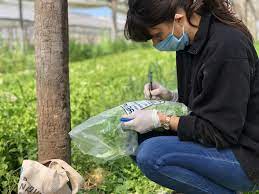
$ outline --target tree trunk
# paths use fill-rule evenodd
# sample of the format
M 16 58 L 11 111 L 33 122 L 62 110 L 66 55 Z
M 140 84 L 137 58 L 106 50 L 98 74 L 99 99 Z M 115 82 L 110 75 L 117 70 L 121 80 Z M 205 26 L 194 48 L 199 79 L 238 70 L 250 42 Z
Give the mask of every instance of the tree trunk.
M 37 133 L 38 137 L 38 160 L 41 161 L 48 159 L 61 159 L 69 163 L 71 156 L 70 139 L 68 133 L 71 129 L 70 122 L 70 92 L 69 88 L 68 45 L 68 5 L 67 0 L 35 0 L 35 37 L 36 71 L 37 108 L 38 122 L 38 129 Z
M 19 0 L 19 20 L 20 24 L 21 36 L 21 47 L 22 51 L 25 51 L 25 41 L 24 30 L 23 15 L 23 11 L 22 0 Z
M 112 40 L 115 40 L 117 37 L 118 30 L 117 27 L 117 0 L 111 0 L 112 16 L 112 23 L 113 21 L 112 30 Z

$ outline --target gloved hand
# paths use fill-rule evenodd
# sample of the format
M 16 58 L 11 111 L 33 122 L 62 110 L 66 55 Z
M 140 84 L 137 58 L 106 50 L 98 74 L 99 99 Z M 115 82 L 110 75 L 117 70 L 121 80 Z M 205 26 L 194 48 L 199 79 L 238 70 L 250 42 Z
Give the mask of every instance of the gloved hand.
M 146 133 L 150 131 L 152 131 L 152 129 L 161 127 L 161 125 L 157 112 L 157 110 L 139 110 L 129 115 L 124 115 L 121 117 L 125 118 L 134 119 L 130 121 L 122 123 L 122 128 L 127 129 L 135 130 L 141 134 Z
M 160 84 L 156 82 L 152 83 L 152 89 L 150 93 L 149 87 L 150 87 L 150 83 L 145 84 L 144 89 L 144 94 L 146 99 L 150 99 L 150 94 L 151 94 L 152 97 L 151 98 L 153 100 L 161 100 L 172 101 L 176 102 L 178 99 L 178 93 L 176 92 L 171 91 L 167 89 L 163 86 Z

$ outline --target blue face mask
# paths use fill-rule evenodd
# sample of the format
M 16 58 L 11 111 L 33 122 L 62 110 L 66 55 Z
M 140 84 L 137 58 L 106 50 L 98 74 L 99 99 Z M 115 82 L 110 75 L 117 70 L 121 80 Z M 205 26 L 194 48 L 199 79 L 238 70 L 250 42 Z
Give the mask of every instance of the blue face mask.
M 164 40 L 155 45 L 155 48 L 159 50 L 160 51 L 175 51 L 184 50 L 184 49 L 188 44 L 189 46 L 189 38 L 186 32 L 185 33 L 183 28 L 183 34 L 178 40 L 178 38 L 174 36 L 174 27 L 173 25 L 173 30 L 171 34 Z

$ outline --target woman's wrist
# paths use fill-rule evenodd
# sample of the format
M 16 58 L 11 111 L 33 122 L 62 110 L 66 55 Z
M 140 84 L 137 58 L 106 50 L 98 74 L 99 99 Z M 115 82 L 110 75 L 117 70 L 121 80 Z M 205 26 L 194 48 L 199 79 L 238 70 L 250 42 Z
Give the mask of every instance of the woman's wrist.
M 158 117 L 161 124 L 165 122 L 166 120 L 166 115 L 164 113 L 158 112 L 157 115 L 158 113 Z
M 170 116 L 169 124 L 169 128 L 172 130 L 175 130 L 176 131 L 178 127 L 179 119 L 179 117 L 174 116 Z M 158 117 L 161 124 L 163 127 L 163 123 L 167 122 L 167 117 L 169 116 L 163 113 L 159 112 L 157 113 L 158 115 Z
M 177 131 L 180 118 L 181 117 L 173 116 L 172 116 L 170 120 L 170 125 L 171 129 L 174 129 L 172 130 Z

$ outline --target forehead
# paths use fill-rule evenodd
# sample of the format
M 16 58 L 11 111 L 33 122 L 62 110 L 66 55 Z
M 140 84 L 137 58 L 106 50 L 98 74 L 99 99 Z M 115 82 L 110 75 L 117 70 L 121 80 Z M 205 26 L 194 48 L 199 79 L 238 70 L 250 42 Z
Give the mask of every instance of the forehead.
M 168 29 L 168 23 L 164 22 L 164 23 L 159 24 L 153 27 L 148 29 L 148 30 L 150 34 L 154 34 L 162 31 Z

